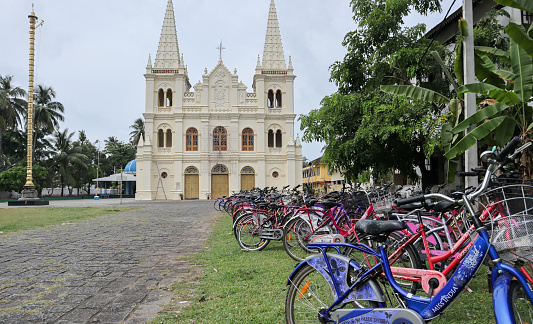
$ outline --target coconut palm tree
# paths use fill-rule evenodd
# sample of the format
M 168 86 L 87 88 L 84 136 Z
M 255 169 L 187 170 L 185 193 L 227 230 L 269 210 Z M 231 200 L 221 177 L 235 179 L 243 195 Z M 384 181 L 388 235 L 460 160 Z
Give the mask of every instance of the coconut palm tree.
M 130 134 L 130 140 L 131 144 L 135 147 L 137 146 L 141 138 L 144 142 L 145 138 L 145 126 L 143 118 L 139 118 L 134 121 L 134 122 L 129 128 L 133 129 L 133 130 Z
M 56 131 L 51 141 L 55 152 L 54 158 L 55 165 L 60 176 L 61 192 L 61 196 L 64 196 L 63 189 L 65 184 L 69 185 L 73 183 L 74 179 L 71 170 L 72 170 L 71 166 L 76 165 L 83 167 L 86 167 L 87 156 L 81 153 L 81 146 L 74 146 L 72 139 L 74 132 L 69 134 L 67 128 L 63 131 Z
M 22 97 L 26 95 L 25 91 L 19 87 L 14 86 L 12 82 L 12 76 L 6 76 L 4 77 L 0 76 L 0 165 L 3 165 L 2 142 L 2 137 L 4 132 L 8 129 L 14 129 L 21 125 L 22 116 L 24 116 L 27 103 Z
M 56 94 L 52 87 L 47 87 L 40 85 L 38 85 L 34 92 L 34 140 L 33 138 L 34 148 L 37 138 L 43 138 L 44 136 L 52 134 L 57 129 L 59 129 L 59 123 L 64 121 L 64 108 L 63 104 L 54 100 Z

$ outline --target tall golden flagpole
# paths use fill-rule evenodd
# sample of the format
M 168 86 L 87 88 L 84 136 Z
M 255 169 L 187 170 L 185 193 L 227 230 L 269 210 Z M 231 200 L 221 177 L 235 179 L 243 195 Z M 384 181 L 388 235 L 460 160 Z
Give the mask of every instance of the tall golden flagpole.
M 33 160 L 33 101 L 34 71 L 34 57 L 35 29 L 42 25 L 44 21 L 42 21 L 36 27 L 36 23 L 38 18 L 34 13 L 33 4 L 32 5 L 32 12 L 28 17 L 30 21 L 30 42 L 29 65 L 29 78 L 28 101 L 27 126 L 27 171 L 26 182 L 23 189 L 21 198 L 15 202 L 9 202 L 8 205 L 47 205 L 49 201 L 43 201 L 39 200 L 38 195 L 33 182 L 32 172 Z

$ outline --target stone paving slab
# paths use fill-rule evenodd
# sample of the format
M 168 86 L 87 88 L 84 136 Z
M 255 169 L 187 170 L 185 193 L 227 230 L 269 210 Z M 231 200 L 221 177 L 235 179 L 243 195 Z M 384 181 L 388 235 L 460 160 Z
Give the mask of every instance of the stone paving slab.
M 185 262 L 175 259 L 182 255 L 202 249 L 210 231 L 212 222 L 221 215 L 213 210 L 213 201 L 137 202 L 131 199 L 123 199 L 122 205 L 143 207 L 137 210 L 106 216 L 102 216 L 74 224 L 50 226 L 43 228 L 0 235 L 0 323 L 144 323 L 154 318 L 171 299 L 171 293 L 163 289 L 189 273 L 190 268 Z M 119 199 L 102 199 L 98 201 L 52 201 L 49 206 L 78 206 L 82 205 L 119 206 Z M 0 212 L 6 206 L 0 205 Z M 48 208 L 46 206 L 29 208 Z

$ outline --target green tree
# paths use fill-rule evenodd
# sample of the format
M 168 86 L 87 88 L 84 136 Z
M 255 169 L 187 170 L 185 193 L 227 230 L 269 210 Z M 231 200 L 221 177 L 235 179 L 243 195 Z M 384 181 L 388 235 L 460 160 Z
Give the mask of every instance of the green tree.
M 139 118 L 134 121 L 134 123 L 129 127 L 134 130 L 130 133 L 130 143 L 135 147 L 137 146 L 141 138 L 144 142 L 145 138 L 145 126 L 143 118 Z
M 34 138 L 41 137 L 51 134 L 57 129 L 59 129 L 59 123 L 64 121 L 64 107 L 62 103 L 54 101 L 56 94 L 52 87 L 46 87 L 42 85 L 38 85 L 34 92 Z
M 114 171 L 119 170 L 125 167 L 127 163 L 135 158 L 136 148 L 130 144 L 119 140 L 114 137 L 109 137 L 105 142 L 105 150 L 104 148 L 105 157 L 103 160 L 101 154 L 100 159 L 100 165 L 103 172 L 108 175 L 112 174 Z
M 27 107 L 27 102 L 21 98 L 27 95 L 25 91 L 19 87 L 14 86 L 12 76 L 6 76 L 4 77 L 0 76 L 0 169 L 3 167 L 5 159 L 2 148 L 3 139 L 2 141 L 4 132 L 8 129 L 14 129 L 21 125 L 21 121 Z
M 72 185 L 74 182 L 72 171 L 72 166 L 77 165 L 82 167 L 86 166 L 85 162 L 88 158 L 83 154 L 81 152 L 81 146 L 73 146 L 72 139 L 74 132 L 68 134 L 68 128 L 63 131 L 56 131 L 51 141 L 55 152 L 53 158 L 60 178 L 61 196 L 64 196 L 64 188 L 65 184 Z
M 79 189 L 79 192 L 83 192 L 83 190 L 88 190 L 92 181 L 92 179 L 96 178 L 97 173 L 96 172 L 97 149 L 89 140 L 84 130 L 80 130 L 78 133 L 78 140 L 73 143 L 74 147 L 81 147 L 81 153 L 87 156 L 86 167 L 78 165 L 73 165 L 73 173 L 76 187 Z
M 6 165 L 11 166 L 18 165 L 22 165 L 25 163 L 26 153 L 26 148 L 27 142 L 26 133 L 18 128 L 10 129 L 5 131 L 2 138 L 3 142 L 2 148 L 5 159 Z
M 345 35 L 343 45 L 349 49 L 343 61 L 334 63 L 331 67 L 331 79 L 338 87 L 338 92 L 323 99 L 320 108 L 300 117 L 305 141 L 317 140 L 327 142 L 323 157 L 334 170 L 342 172 L 348 181 L 357 181 L 358 173 L 371 169 L 374 175 L 397 169 L 414 180 L 418 179 L 415 166 L 421 167 L 423 186 L 429 185 L 424 161 L 434 152 L 435 144 L 439 137 L 438 131 L 442 105 L 420 101 L 410 101 L 385 95 L 378 90 L 381 84 L 393 84 L 425 86 L 446 94 L 450 92 L 449 82 L 442 77 L 440 63 L 432 56 L 424 55 L 429 51 L 436 51 L 442 56 L 446 56 L 446 49 L 435 42 L 424 38 L 425 26 L 421 24 L 411 27 L 403 27 L 404 17 L 414 11 L 424 14 L 440 10 L 440 0 L 378 0 L 374 1 L 352 0 L 351 6 L 358 29 Z
M 26 181 L 26 166 L 15 166 L 4 171 L 0 173 L 0 191 L 11 191 L 20 192 L 22 191 Z M 34 182 L 35 187 L 38 192 L 41 192 L 48 170 L 44 167 L 36 165 L 33 168 L 32 174 Z

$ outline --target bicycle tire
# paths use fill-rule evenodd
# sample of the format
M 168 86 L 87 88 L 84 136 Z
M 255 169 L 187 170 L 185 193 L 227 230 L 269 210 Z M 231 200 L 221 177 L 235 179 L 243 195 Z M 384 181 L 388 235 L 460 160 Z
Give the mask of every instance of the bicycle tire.
M 533 323 L 533 306 L 530 302 L 523 288 L 519 282 L 514 279 L 511 283 L 509 290 L 509 294 L 513 311 L 514 318 L 516 323 Z
M 217 211 L 221 211 L 222 209 L 221 205 L 221 201 L 220 199 L 216 199 L 214 202 L 214 209 Z
M 304 220 L 300 218 L 294 218 L 287 223 L 284 228 L 283 243 L 284 248 L 288 255 L 293 259 L 300 262 L 310 255 L 318 253 L 318 250 L 307 249 L 308 239 L 305 239 L 312 234 L 328 234 L 332 233 L 331 227 L 325 226 L 317 232 L 313 233 L 309 224 Z
M 261 226 L 258 219 L 253 215 L 247 215 L 242 217 L 239 223 L 236 228 L 236 238 L 239 245 L 243 250 L 255 251 L 259 251 L 265 248 L 271 240 L 260 238 L 257 230 L 262 227 Z
M 322 274 L 310 265 L 306 263 L 298 272 L 294 277 L 294 279 L 290 282 L 285 304 L 285 309 L 286 323 L 291 324 L 311 322 L 315 323 L 320 322 L 319 311 L 327 308 L 335 301 L 335 297 L 327 280 Z M 358 308 L 362 307 L 369 308 L 378 308 L 378 303 L 374 301 L 360 300 L 357 303 L 353 302 L 348 303 L 343 306 L 345 308 Z

